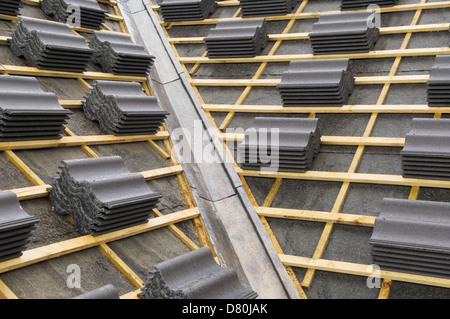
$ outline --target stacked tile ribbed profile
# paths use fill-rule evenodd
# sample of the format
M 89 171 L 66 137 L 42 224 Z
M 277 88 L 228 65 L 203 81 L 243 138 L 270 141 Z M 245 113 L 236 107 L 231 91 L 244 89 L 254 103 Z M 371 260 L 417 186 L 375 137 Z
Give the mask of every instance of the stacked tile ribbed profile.
M 75 35 L 69 25 L 63 23 L 27 18 L 22 17 L 17 26 L 12 33 L 12 37 L 10 41 L 10 48 L 15 55 L 24 57 L 28 65 L 42 69 L 72 72 L 85 72 L 93 52 L 87 45 L 85 39 L 81 36 Z
M 120 297 L 118 291 L 116 287 L 110 284 L 104 286 L 85 293 L 80 295 L 73 298 L 71 299 L 88 299 L 99 300 L 120 299 Z
M 37 217 L 31 216 L 23 210 L 18 199 L 16 194 L 13 192 L 4 192 L 0 191 L 0 261 L 8 260 L 13 258 L 20 257 L 30 241 L 32 234 L 39 220 Z
M 378 5 L 376 6 L 383 7 L 390 7 L 396 5 L 398 2 L 398 0 L 342 0 L 341 5 L 341 11 L 354 10 L 363 10 L 369 8 L 370 10 L 369 6 Z
M 194 21 L 203 20 L 208 18 L 216 11 L 217 5 L 215 0 L 163 0 L 160 5 L 160 10 L 162 17 L 165 22 L 184 21 Z
M 63 215 L 68 214 L 72 216 L 76 227 L 81 234 L 90 234 L 94 236 L 145 223 L 150 219 L 152 211 L 158 204 L 161 195 L 149 189 L 144 178 L 141 174 L 130 173 L 126 167 L 122 158 L 118 156 L 81 159 L 63 161 L 58 176 L 52 180 L 49 191 L 51 200 L 56 212 Z
M 16 16 L 20 15 L 20 8 L 22 7 L 22 3 L 21 0 L 2 0 L 0 3 L 0 14 L 8 15 L 12 16 Z
M 6 141 L 29 140 L 41 140 L 58 139 L 62 136 L 68 116 L 72 113 L 70 110 L 63 109 L 59 103 L 56 95 L 52 93 L 43 92 L 40 87 L 38 80 L 32 77 L 24 77 L 18 76 L 2 75 L 0 78 L 0 141 Z
M 54 16 L 57 21 L 80 27 L 94 29 L 101 29 L 101 25 L 104 21 L 106 17 L 106 11 L 100 7 L 97 0 L 41 0 L 41 7 L 44 13 L 50 16 Z
M 288 70 L 283 73 L 281 81 L 277 87 L 282 99 L 283 106 L 340 106 L 347 104 L 349 97 L 352 93 L 354 88 L 354 77 L 350 59 L 331 59 L 329 60 L 319 60 L 291 61 Z
M 144 92 L 140 83 L 134 82 L 110 81 L 104 81 L 98 80 L 94 84 L 83 105 L 83 109 L 86 116 L 91 120 L 98 121 L 102 130 L 107 134 L 120 135 L 139 135 L 156 134 L 159 130 L 165 119 L 169 113 L 161 108 L 156 97 L 152 96 L 147 96 Z
M 375 25 L 375 12 L 353 12 L 351 13 L 325 14 L 320 16 L 318 22 L 313 24 L 312 30 L 309 34 L 312 47 L 315 55 L 328 54 L 339 54 L 363 52 L 368 52 L 373 49 L 378 39 L 379 33 L 379 28 Z
M 100 66 L 104 72 L 122 75 L 147 76 L 154 62 L 155 57 L 147 53 L 147 52 L 144 46 L 133 43 L 129 35 L 113 32 L 108 32 L 94 31 L 92 36 L 89 41 L 90 48 L 94 50 L 93 61 Z
M 223 58 L 227 57 L 231 58 L 236 57 L 253 57 L 261 53 L 267 44 L 268 40 L 267 29 L 265 19 L 249 19 L 247 20 L 222 20 L 218 22 L 215 28 L 210 29 L 209 33 L 205 40 L 206 45 L 209 58 Z
M 430 179 L 439 179 L 450 180 L 450 119 L 414 118 L 411 123 L 410 130 L 406 135 L 404 147 L 401 152 L 403 175 L 404 177 Z
M 429 79 L 427 83 L 427 95 L 428 105 L 437 107 L 444 106 L 450 106 L 450 55 L 437 55 L 435 59 L 434 65 L 430 71 L 430 75 Z
M 372 236 L 370 240 L 373 263 L 379 266 L 383 270 L 397 271 L 437 277 L 450 277 L 450 202 L 439 202 L 385 198 L 382 202 L 380 215 L 376 219 Z
M 319 151 L 321 134 L 318 125 L 318 119 L 314 118 L 296 118 L 256 117 L 252 128 L 246 130 L 244 139 L 238 146 L 238 150 L 237 162 L 242 169 L 255 170 L 285 171 L 298 172 L 305 172 L 311 167 L 313 160 Z
M 142 299 L 254 299 L 258 297 L 257 293 L 242 286 L 235 270 L 228 268 L 223 268 L 217 264 L 210 249 L 203 247 L 196 250 L 163 262 L 153 266 L 146 278 L 143 288 L 138 296 Z
M 296 6 L 299 0 L 240 0 L 240 6 L 242 10 L 242 18 L 255 17 L 270 16 L 281 15 L 285 15 L 292 12 L 292 11 Z

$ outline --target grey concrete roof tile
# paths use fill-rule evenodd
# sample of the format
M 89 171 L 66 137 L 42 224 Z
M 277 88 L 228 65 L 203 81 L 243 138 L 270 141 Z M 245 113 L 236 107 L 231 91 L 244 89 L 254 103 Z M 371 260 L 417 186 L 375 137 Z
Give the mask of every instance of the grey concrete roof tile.
M 382 202 L 380 214 L 376 219 L 373 232 L 369 242 L 375 248 L 381 248 L 382 253 L 378 252 L 373 254 L 374 263 L 381 264 L 402 266 L 405 270 L 419 268 L 418 257 L 422 258 L 419 263 L 423 263 L 426 259 L 428 263 L 428 268 L 436 267 L 438 260 L 442 263 L 448 263 L 448 256 L 450 252 L 450 203 L 444 202 L 437 202 L 418 200 L 407 200 L 401 199 L 385 198 Z M 403 252 L 411 257 L 400 260 L 398 253 Z M 384 258 L 388 257 L 391 260 L 377 259 L 381 254 Z M 446 254 L 445 259 L 439 256 Z M 416 256 L 415 259 L 410 256 Z
M 377 5 L 380 7 L 390 7 L 396 5 L 398 2 L 398 0 L 342 0 L 340 8 L 341 8 L 341 11 L 367 9 L 369 5 Z
M 152 211 L 157 205 L 162 196 L 148 187 L 143 176 L 139 174 L 133 174 L 128 171 L 121 157 L 117 156 L 93 158 L 63 161 L 58 177 L 51 182 L 50 197 L 57 213 L 71 215 L 79 232 L 83 234 L 90 234 L 94 236 L 147 222 L 150 217 Z
M 12 16 L 16 16 L 20 15 L 20 8 L 23 6 L 21 1 L 19 0 L 6 0 L 8 1 L 4 1 L 0 2 L 0 14 L 8 15 Z
M 244 140 L 238 145 L 237 162 L 243 169 L 258 170 L 264 167 L 268 167 L 285 171 L 292 171 L 303 172 L 308 170 L 319 150 L 321 133 L 318 127 L 318 119 L 266 117 L 257 117 L 254 121 L 254 126 L 245 132 Z
M 240 0 L 240 6 L 242 9 L 242 15 L 244 18 L 251 17 L 257 17 L 279 15 L 284 15 L 292 12 L 298 2 L 297 0 L 272 0 L 267 1 L 245 0 Z
M 160 5 L 161 12 L 163 20 L 167 22 L 172 21 L 183 21 L 202 20 L 210 17 L 214 13 L 217 8 L 216 1 L 212 0 L 163 0 Z
M 89 47 L 95 51 L 93 58 L 93 62 L 100 65 L 104 72 L 116 74 L 126 75 L 147 76 L 149 73 L 154 63 L 155 56 L 149 54 L 144 47 L 144 46 L 133 43 L 129 35 L 109 32 L 94 31 L 92 36 L 89 41 Z
M 333 105 L 340 106 L 346 104 L 354 89 L 354 77 L 349 58 L 333 60 L 313 61 L 295 61 L 291 62 L 288 70 L 282 74 L 281 82 L 276 86 L 281 96 L 283 106 L 329 106 Z
M 208 53 L 208 57 L 212 58 L 225 57 L 252 57 L 258 55 L 264 48 L 268 42 L 267 27 L 264 19 L 252 19 L 250 20 L 232 20 L 222 23 L 218 23 L 215 28 L 212 28 L 205 39 Z
M 80 21 L 74 21 L 79 22 L 81 27 L 93 29 L 100 29 L 106 17 L 106 11 L 101 8 L 96 0 L 41 0 L 41 7 L 44 13 L 50 16 L 54 16 L 59 22 L 67 23 L 70 16 L 73 12 L 71 9 L 75 7 L 79 10 L 80 16 Z
M 13 192 L 0 192 L 0 261 L 2 261 L 18 257 L 22 255 L 22 251 L 26 249 L 28 243 L 36 226 L 40 221 L 37 217 L 31 216 L 26 212 L 22 208 L 16 194 Z
M 406 134 L 404 146 L 400 153 L 402 158 L 402 166 L 403 176 L 407 177 L 416 178 L 443 179 L 450 179 L 450 173 L 448 167 L 448 163 L 450 163 L 450 119 L 424 119 L 414 118 L 411 123 L 409 132 Z
M 144 285 L 139 296 L 142 299 L 250 299 L 254 299 L 258 296 L 255 292 L 244 287 L 240 282 L 236 272 L 233 269 L 220 267 L 216 262 L 209 248 L 203 247 L 198 249 L 163 262 L 153 266 L 146 278 Z
M 371 51 L 378 39 L 379 31 L 375 24 L 371 25 L 369 22 L 376 18 L 371 10 L 367 12 L 358 12 L 321 15 L 316 23 L 313 24 L 312 30 L 309 35 L 314 54 L 364 52 Z
M 104 299 L 120 299 L 118 291 L 116 287 L 110 284 L 104 286 L 91 291 L 89 291 L 73 298 L 71 299 L 93 299 L 97 300 Z
M 151 134 L 156 134 L 169 113 L 162 109 L 157 98 L 153 96 L 147 96 L 143 91 L 141 84 L 137 83 L 133 83 L 109 81 L 96 81 L 92 89 L 86 98 L 83 109 L 84 113 L 88 118 L 99 122 L 102 130 L 107 133 L 116 135 Z
M 444 55 L 440 56 L 436 56 L 434 64 L 430 71 L 430 76 L 427 82 L 427 100 L 429 106 L 445 106 L 449 105 L 450 101 L 450 55 Z
M 13 30 L 10 42 L 10 50 L 17 56 L 24 57 L 28 65 L 43 69 L 47 69 L 63 71 L 80 72 L 85 71 L 92 55 L 93 51 L 87 45 L 84 37 L 75 35 L 67 24 L 56 22 L 27 18 L 21 18 L 16 28 Z M 71 61 L 70 57 L 77 58 Z
M 64 127 L 72 111 L 62 108 L 55 94 L 42 91 L 36 78 L 29 77 L 9 76 L 0 76 L 0 140 L 7 140 L 50 139 L 59 139 L 62 135 Z

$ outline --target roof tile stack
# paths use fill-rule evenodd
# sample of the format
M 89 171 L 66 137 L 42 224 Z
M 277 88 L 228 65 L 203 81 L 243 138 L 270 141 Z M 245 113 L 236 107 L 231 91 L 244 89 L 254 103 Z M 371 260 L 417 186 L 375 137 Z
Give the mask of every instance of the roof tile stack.
M 101 67 L 104 72 L 120 75 L 147 76 L 149 73 L 154 62 L 155 57 L 147 53 L 144 46 L 133 43 L 129 35 L 112 32 L 108 32 L 94 31 L 89 43 L 90 48 L 94 50 L 93 61 L 101 66 Z
M 350 59 L 331 59 L 329 60 L 320 60 L 294 61 L 290 62 L 288 71 L 283 73 L 281 82 L 277 87 L 282 99 L 283 106 L 340 106 L 347 104 L 349 97 L 352 93 L 354 88 L 354 77 Z
M 162 17 L 165 22 L 183 21 L 194 21 L 203 20 L 210 17 L 215 11 L 217 7 L 216 0 L 163 0 L 160 5 L 160 9 Z
M 142 85 L 136 82 L 108 81 L 97 80 L 93 86 L 83 105 L 83 109 L 86 116 L 91 120 L 99 122 L 102 130 L 107 134 L 120 135 L 139 135 L 156 134 L 159 130 L 165 119 L 169 113 L 161 108 L 156 97 L 152 96 L 148 96 L 143 92 Z
M 244 139 L 238 146 L 238 151 L 237 162 L 242 169 L 255 170 L 260 170 L 302 172 L 309 170 L 315 157 L 319 151 L 321 134 L 318 125 L 318 119 L 312 118 L 281 118 L 267 117 L 269 118 L 255 117 L 253 128 L 246 130 Z
M 141 174 L 133 174 L 128 171 L 122 158 L 118 156 L 71 160 L 63 161 L 57 178 L 54 178 L 49 189 L 50 197 L 56 212 L 63 215 L 71 215 L 78 230 L 83 235 L 90 234 L 94 236 L 145 223 L 147 222 L 162 196 L 149 189 L 144 178 Z
M 55 94 L 42 91 L 36 78 L 16 76 L 4 75 L 0 77 L 0 140 L 5 141 L 28 140 L 39 140 L 58 139 L 62 136 L 68 116 L 72 112 L 61 107 Z
M 433 107 L 448 106 L 450 105 L 450 55 L 437 55 L 435 59 L 435 63 L 430 71 L 430 75 L 429 79 L 427 83 L 427 95 L 428 105 Z
M 259 54 L 264 49 L 268 42 L 268 39 L 266 23 L 264 19 L 250 19 L 246 20 L 222 20 L 217 23 L 216 27 L 211 29 L 205 41 L 209 58 L 223 58 L 227 57 L 231 58 L 236 57 L 253 57 Z
M 285 15 L 291 13 L 296 6 L 298 2 L 297 0 L 240 0 L 240 6 L 242 9 L 242 17 L 246 18 L 251 17 L 273 16 L 278 15 Z
M 38 217 L 31 216 L 24 211 L 21 206 L 16 194 L 13 192 L 0 192 L 0 262 L 21 256 L 29 243 L 36 225 L 39 221 Z
M 341 11 L 356 10 L 363 10 L 368 8 L 372 5 L 376 5 L 380 7 L 390 7 L 396 5 L 398 2 L 398 0 L 342 0 L 341 5 Z
M 85 293 L 77 296 L 71 299 L 84 299 L 103 300 L 116 299 L 120 299 L 119 293 L 116 287 L 111 284 L 109 284 L 104 286 Z
M 438 277 L 450 278 L 450 203 L 444 202 L 438 202 L 385 198 L 382 203 L 381 211 L 375 222 L 373 233 L 370 240 L 373 263 L 379 266 L 383 270 L 402 272 Z
M 233 269 L 220 267 L 215 260 L 209 248 L 203 247 L 188 253 L 163 262 L 153 266 L 146 278 L 143 288 L 138 296 L 142 299 L 254 299 L 258 297 L 257 293 L 242 286 L 236 273 Z
M 22 7 L 22 3 L 21 0 L 3 0 L 1 1 L 0 2 L 0 14 L 8 15 L 12 16 L 16 16 L 20 15 L 20 8 Z
M 438 179 L 450 180 L 450 119 L 416 118 L 412 120 L 410 129 L 406 136 L 404 147 L 401 152 L 403 176 L 411 178 Z
M 100 8 L 97 0 L 41 0 L 41 7 L 44 13 L 50 16 L 54 16 L 57 21 L 72 24 L 79 23 L 78 27 L 94 29 L 101 29 L 101 26 L 106 17 L 106 11 Z M 74 21 L 70 20 L 74 16 L 78 17 Z M 76 12 L 75 10 L 80 10 Z
M 329 54 L 341 54 L 363 52 L 368 52 L 373 49 L 378 39 L 379 34 L 379 30 L 375 22 L 375 16 L 374 12 L 354 12 L 350 13 L 326 14 L 320 16 L 318 22 L 314 23 L 312 30 L 309 34 L 314 54 L 316 55 Z
M 69 25 L 57 22 L 27 18 L 22 17 L 17 26 L 12 33 L 12 37 L 10 41 L 10 48 L 15 55 L 24 57 L 28 65 L 42 69 L 72 72 L 85 72 L 93 52 L 87 45 L 85 39 L 81 36 L 75 35 Z

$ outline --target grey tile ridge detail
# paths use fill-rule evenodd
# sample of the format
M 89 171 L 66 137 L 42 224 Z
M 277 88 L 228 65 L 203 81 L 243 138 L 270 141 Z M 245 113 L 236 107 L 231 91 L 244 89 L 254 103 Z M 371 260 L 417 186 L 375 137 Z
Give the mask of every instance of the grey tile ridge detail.
M 262 297 L 286 299 L 290 298 L 299 299 L 298 293 L 287 273 L 243 188 L 240 179 L 231 163 L 229 163 L 221 142 L 216 135 L 193 90 L 166 37 L 158 20 L 149 3 L 141 0 L 146 8 L 146 13 L 142 12 L 132 13 L 127 5 L 129 0 L 120 0 L 118 2 L 130 31 L 136 43 L 145 43 L 162 65 L 156 63 L 149 76 L 155 92 L 163 107 L 172 114 L 167 120 L 168 127 L 171 132 L 171 138 L 177 147 L 173 130 L 180 129 L 194 132 L 194 121 L 200 122 L 202 131 L 206 136 L 209 144 L 215 147 L 214 158 L 220 162 L 212 163 L 182 163 L 187 178 L 221 263 L 236 270 L 242 283 L 256 292 Z M 184 112 L 180 117 L 175 116 L 184 108 L 189 108 L 190 112 Z M 158 71 L 164 65 L 163 79 Z M 261 266 L 255 270 L 253 266 L 256 261 Z M 138 26 L 146 30 L 145 34 L 139 32 Z M 149 37 L 159 43 L 148 42 Z M 254 247 L 253 251 L 249 251 L 250 244 Z M 171 76 L 166 76 L 167 71 Z

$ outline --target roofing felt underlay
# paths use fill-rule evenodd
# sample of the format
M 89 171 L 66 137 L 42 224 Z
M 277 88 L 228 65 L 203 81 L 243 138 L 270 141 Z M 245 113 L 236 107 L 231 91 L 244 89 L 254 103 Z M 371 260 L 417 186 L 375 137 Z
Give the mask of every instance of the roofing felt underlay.
M 300 117 L 317 116 L 323 131 L 321 150 L 310 171 L 299 174 L 276 173 L 264 175 L 237 169 L 248 195 L 265 226 L 273 235 L 277 251 L 293 282 L 298 282 L 308 298 L 372 298 L 383 297 L 399 298 L 448 297 L 448 281 L 426 276 L 417 277 L 400 274 L 387 277 L 382 288 L 368 289 L 365 278 L 371 274 L 368 243 L 382 196 L 405 198 L 446 199 L 447 182 L 400 178 L 400 151 L 412 117 L 447 116 L 447 107 L 426 107 L 426 82 L 435 54 L 448 53 L 448 24 L 443 13 L 449 6 L 444 2 L 422 3 L 402 0 L 394 12 L 382 11 L 383 24 L 376 52 L 350 56 L 355 67 L 355 92 L 344 107 L 304 107 L 282 108 L 276 86 L 291 59 L 311 59 L 311 47 L 308 41 L 308 33 L 319 12 L 339 11 L 340 1 L 305 1 L 297 6 L 294 15 L 283 16 L 269 23 L 269 46 L 257 58 L 234 61 L 211 61 L 205 56 L 201 40 L 216 20 L 233 17 L 239 8 L 234 3 L 220 4 L 212 17 L 194 26 L 180 22 L 162 31 L 169 33 L 169 46 L 181 54 L 180 63 L 189 70 L 183 75 L 190 80 L 207 115 L 214 118 L 213 124 L 218 127 L 245 128 L 252 126 L 254 116 L 272 112 L 280 116 Z M 111 79 L 95 65 L 90 65 L 88 71 L 73 78 L 69 74 L 38 72 L 41 87 L 58 93 L 61 104 L 74 111 L 62 141 L 37 145 L 32 143 L 2 144 L 1 169 L 7 174 L 0 182 L 3 189 L 15 189 L 24 207 L 44 218 L 31 245 L 34 256 L 42 256 L 44 250 L 52 252 L 44 262 L 33 259 L 31 252 L 25 252 L 26 268 L 20 259 L 0 264 L 3 297 L 72 297 L 113 282 L 123 297 L 133 298 L 150 266 L 203 244 L 208 240 L 196 234 L 183 218 L 201 225 L 192 197 L 178 189 L 178 180 L 183 179 L 184 171 L 177 163 L 168 163 L 163 156 L 172 155 L 167 145 L 170 132 L 163 130 L 157 136 L 115 139 L 102 134 L 97 124 L 85 118 L 79 107 L 93 79 Z M 141 228 L 133 228 L 134 235 L 125 239 L 117 234 L 105 237 L 106 242 L 98 242 L 90 237 L 80 238 L 70 222 L 53 214 L 45 189 L 61 160 L 100 155 L 120 155 L 124 156 L 132 171 L 143 175 L 148 182 L 165 191 L 159 211 L 168 215 L 156 217 Z M 84 274 L 96 279 L 84 281 L 83 291 L 65 288 L 66 266 L 75 262 L 89 271 Z M 37 72 L 9 53 L 9 47 L 2 45 L 3 67 L 10 74 L 17 72 Z M 124 27 L 115 10 L 110 10 L 106 22 L 111 29 L 121 31 Z M 124 276 L 106 259 L 105 255 L 126 261 L 125 273 L 138 276 Z M 43 18 L 40 8 L 25 4 L 22 13 Z M 240 139 L 240 134 L 218 134 L 221 139 Z M 12 26 L 4 21 L 1 35 L 7 37 Z M 23 283 L 42 277 L 40 287 Z M 32 169 L 33 174 L 23 175 L 13 164 L 25 171 L 24 166 Z M 121 80 L 143 80 L 135 77 L 115 77 Z M 55 244 L 66 239 L 67 250 Z M 155 2 L 151 8 L 159 15 L 158 7 Z M 189 236 L 188 240 L 180 234 L 180 228 Z M 170 228 L 178 237 L 167 234 Z M 165 73 L 164 78 L 169 79 L 173 73 Z M 144 84 L 145 92 L 150 92 L 148 84 Z M 394 60 L 399 69 L 392 70 Z M 94 145 L 107 142 L 115 145 Z M 100 249 L 82 249 L 95 246 Z

